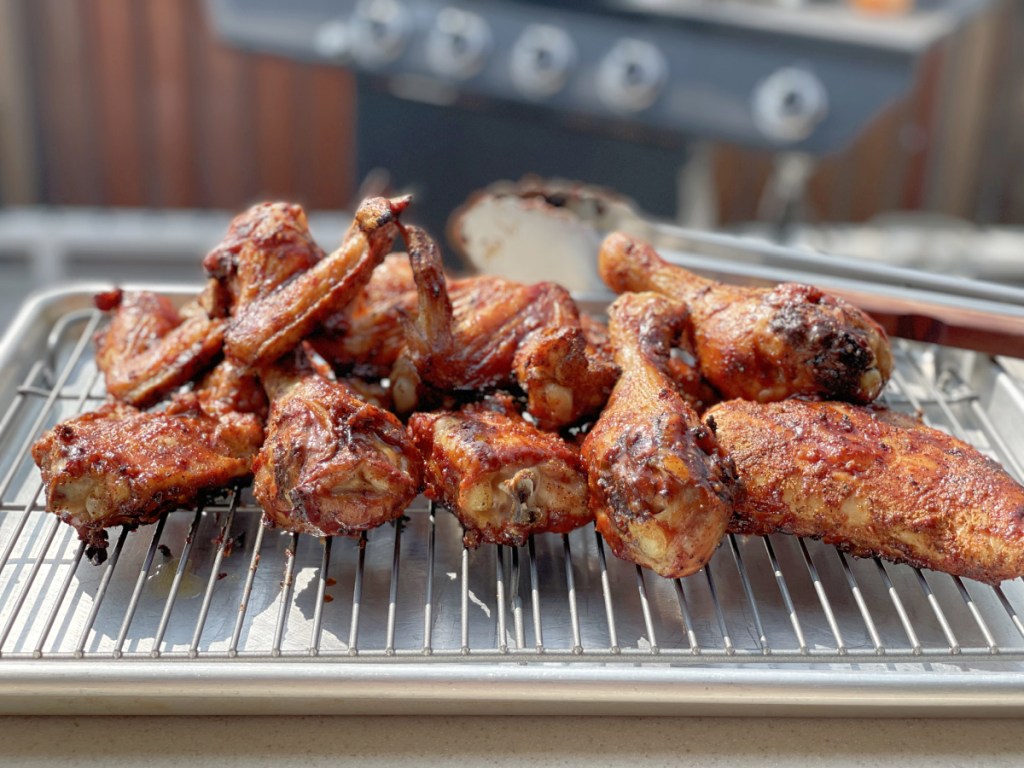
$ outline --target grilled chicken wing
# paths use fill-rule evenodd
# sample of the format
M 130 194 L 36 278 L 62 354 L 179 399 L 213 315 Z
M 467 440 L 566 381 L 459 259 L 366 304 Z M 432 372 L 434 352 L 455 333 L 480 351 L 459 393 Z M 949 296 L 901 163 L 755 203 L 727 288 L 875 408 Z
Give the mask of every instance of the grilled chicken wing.
M 587 505 L 586 475 L 577 451 L 557 435 L 537 429 L 509 407 L 496 407 L 490 403 L 475 403 L 460 410 L 412 414 L 408 429 L 425 460 L 425 495 L 446 505 L 463 524 L 465 545 L 475 547 L 484 542 L 514 546 L 523 545 L 530 535 L 543 532 L 566 533 L 593 520 Z
M 330 316 L 310 339 L 315 351 L 337 368 L 368 377 L 387 377 L 406 343 L 404 317 L 412 314 L 416 307 L 416 291 L 407 254 L 390 254 L 374 271 L 370 280 L 361 292 L 343 309 Z
M 863 312 L 844 301 L 807 285 L 788 283 L 769 289 L 731 286 L 707 280 L 666 262 L 647 244 L 616 232 L 607 238 L 601 248 L 599 270 L 604 281 L 616 292 L 652 290 L 686 302 L 691 314 L 692 345 L 701 374 L 726 398 L 741 398 L 765 402 L 800 395 L 868 404 L 880 394 L 891 372 L 893 358 L 883 329 Z
M 96 306 L 114 315 L 107 327 L 95 336 L 97 366 L 104 372 L 108 394 L 117 399 L 140 408 L 151 406 L 175 389 L 188 382 L 210 365 L 221 350 L 226 326 L 224 316 L 272 291 L 299 272 L 309 269 L 323 254 L 311 239 L 302 207 L 280 203 L 267 203 L 253 207 L 233 220 L 226 237 L 204 260 L 204 268 L 213 279 L 198 299 L 179 312 L 168 298 L 148 292 L 126 293 L 118 289 L 97 295 Z
M 177 395 L 164 410 L 167 415 L 200 414 L 216 421 L 213 431 L 214 438 L 228 449 L 229 455 L 246 460 L 251 465 L 264 439 L 264 424 L 267 418 L 268 404 L 266 395 L 258 377 L 250 371 L 228 360 L 224 360 L 201 379 L 194 390 Z
M 239 307 L 246 306 L 272 292 L 298 274 L 311 268 L 323 258 L 324 253 L 314 241 L 309 231 L 306 216 L 301 206 L 278 202 L 257 204 L 233 219 L 224 240 L 205 257 L 203 264 L 206 273 L 218 281 L 228 296 L 229 311 L 234 315 Z
M 197 504 L 205 493 L 220 489 L 251 473 L 253 459 L 263 438 L 262 422 L 265 399 L 253 391 L 254 382 L 223 362 L 197 391 L 175 397 L 165 412 L 145 412 L 120 402 L 107 403 L 94 412 L 83 414 L 53 427 L 32 446 L 32 457 L 41 470 L 49 510 L 74 527 L 86 545 L 86 555 L 96 564 L 106 560 L 107 528 L 120 525 L 133 527 L 154 522 L 165 512 Z
M 224 347 L 227 357 L 252 367 L 261 367 L 272 363 L 294 348 L 328 316 L 351 301 L 369 280 L 374 270 L 389 250 L 397 230 L 398 218 L 409 202 L 409 198 L 392 199 L 370 198 L 362 203 L 356 211 L 355 219 L 340 248 L 277 289 L 239 308 L 227 330 Z
M 671 347 L 686 322 L 686 309 L 682 304 L 655 294 L 623 294 L 609 308 L 611 341 L 622 373 L 606 406 L 582 445 L 582 455 L 588 472 L 591 503 L 599 530 L 617 556 L 652 569 L 662 576 L 676 578 L 698 571 L 711 557 L 723 537 L 730 514 L 733 479 L 731 463 L 720 454 L 713 433 L 703 426 L 666 371 Z
M 264 444 L 255 462 L 254 495 L 263 507 L 269 524 L 286 530 L 320 536 L 353 535 L 397 518 L 419 491 L 422 475 L 422 461 L 400 421 L 390 413 L 360 399 L 341 383 L 330 381 L 291 362 L 276 365 L 263 374 L 263 380 L 272 400 Z
M 518 381 L 530 399 L 530 411 L 544 428 L 556 428 L 573 423 L 603 406 L 618 371 L 587 343 L 576 305 L 565 290 L 551 282 L 526 286 L 497 278 L 483 277 L 464 282 L 453 296 L 448 293 L 436 244 L 421 230 L 411 226 L 405 231 L 409 255 L 417 286 L 418 302 L 414 323 L 407 333 L 407 355 L 419 379 L 435 388 L 448 391 L 473 390 L 508 386 Z M 396 386 L 401 392 L 408 367 L 399 367 Z
M 97 366 L 104 373 L 107 392 L 117 400 L 141 408 L 151 406 L 171 392 L 189 381 L 211 364 L 221 348 L 225 327 L 223 319 L 213 319 L 196 304 L 189 305 L 182 314 L 169 299 L 147 291 L 129 292 L 116 289 L 96 295 L 96 307 L 113 315 L 107 326 L 94 336 Z
M 991 583 L 1024 575 L 1024 489 L 993 461 L 965 443 L 905 415 L 873 407 L 863 408 L 841 403 L 792 401 L 764 404 L 736 400 L 716 405 L 705 418 L 734 462 L 743 490 L 737 495 L 733 530 L 762 535 L 781 532 L 818 538 L 858 556 L 875 556 Z

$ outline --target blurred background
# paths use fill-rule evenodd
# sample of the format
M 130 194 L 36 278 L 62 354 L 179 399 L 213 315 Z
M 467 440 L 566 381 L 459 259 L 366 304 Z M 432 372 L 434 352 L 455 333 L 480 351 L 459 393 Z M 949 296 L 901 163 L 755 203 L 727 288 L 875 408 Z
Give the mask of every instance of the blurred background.
M 994 280 L 1024 284 L 1024 4 L 1016 0 L 682 0 L 515 2 L 196 0 L 0 0 L 0 297 L 7 315 L 31 288 L 79 279 L 199 281 L 198 256 L 218 240 L 231 214 L 260 199 L 297 200 L 311 210 L 314 232 L 329 248 L 347 224 L 345 213 L 363 193 L 380 189 L 415 192 L 417 217 L 439 234 L 450 210 L 481 185 L 530 173 L 600 184 L 629 198 L 645 216 L 703 230 L 724 230 L 869 259 Z

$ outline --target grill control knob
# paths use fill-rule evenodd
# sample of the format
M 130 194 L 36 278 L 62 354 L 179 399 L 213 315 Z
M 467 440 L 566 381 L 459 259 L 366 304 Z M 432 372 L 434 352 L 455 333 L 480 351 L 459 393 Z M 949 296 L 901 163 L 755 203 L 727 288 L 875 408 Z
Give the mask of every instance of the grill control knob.
M 476 74 L 482 67 L 491 44 L 491 32 L 485 20 L 477 14 L 448 6 L 439 12 L 435 24 L 428 37 L 426 52 L 429 65 L 438 74 L 453 78 L 466 79 Z
M 314 51 L 326 59 L 343 62 L 351 52 L 351 33 L 347 23 L 340 21 L 332 21 L 324 24 L 317 30 L 313 43 Z
M 824 86 L 816 75 L 806 69 L 795 67 L 788 67 L 777 70 L 759 83 L 755 88 L 752 99 L 752 116 L 759 131 L 768 138 L 779 143 L 792 143 L 806 139 L 826 115 L 828 106 L 827 93 Z
M 598 72 L 598 94 L 607 106 L 617 110 L 640 111 L 650 106 L 663 88 L 667 73 L 667 67 L 664 57 L 657 47 L 643 40 L 625 38 L 618 41 L 601 62 Z
M 559 91 L 564 85 L 576 58 L 576 47 L 568 33 L 558 27 L 544 24 L 535 24 L 526 28 L 513 47 L 510 62 L 512 80 L 518 89 L 526 95 L 537 97 L 549 96 Z
M 352 21 L 350 32 L 351 36 L 352 54 L 359 64 L 370 67 L 378 66 L 389 63 L 402 54 L 409 37 L 409 10 L 398 0 L 368 0 L 358 6 Z

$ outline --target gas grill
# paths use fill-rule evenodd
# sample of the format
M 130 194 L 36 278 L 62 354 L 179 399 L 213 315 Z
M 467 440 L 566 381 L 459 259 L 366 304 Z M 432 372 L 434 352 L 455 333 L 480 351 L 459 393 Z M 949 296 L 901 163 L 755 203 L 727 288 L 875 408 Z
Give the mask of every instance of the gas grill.
M 357 75 L 356 142 L 357 178 L 385 168 L 395 184 L 417 192 L 417 216 L 439 232 L 446 216 L 471 192 L 501 178 L 514 179 L 533 172 L 608 186 L 631 198 L 652 215 L 675 220 L 681 207 L 679 174 L 699 140 L 716 140 L 808 157 L 845 149 L 872 119 L 910 90 L 922 56 L 988 4 L 985 0 L 918 0 L 913 11 L 899 15 L 860 14 L 842 0 L 771 2 L 764 0 L 607 0 L 602 2 L 486 0 L 471 2 L 384 0 L 303 0 L 286 4 L 269 0 L 206 0 L 214 30 L 232 46 L 351 69 Z

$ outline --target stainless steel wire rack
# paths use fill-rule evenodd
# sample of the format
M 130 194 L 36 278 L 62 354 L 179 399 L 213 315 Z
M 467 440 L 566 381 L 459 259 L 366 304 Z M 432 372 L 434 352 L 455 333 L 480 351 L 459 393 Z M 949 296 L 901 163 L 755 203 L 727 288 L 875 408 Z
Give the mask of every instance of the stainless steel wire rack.
M 633 704 L 637 711 L 748 711 L 767 702 L 783 712 L 799 701 L 804 713 L 828 702 L 834 714 L 862 706 L 1019 711 L 1024 703 L 1024 585 L 1018 580 L 995 587 L 886 562 L 853 558 L 819 542 L 791 537 L 727 537 L 708 567 L 685 579 L 666 580 L 613 557 L 591 526 L 563 536 L 536 536 L 524 546 L 464 549 L 455 517 L 421 499 L 398 521 L 355 539 L 318 539 L 266 529 L 246 488 L 227 489 L 197 509 L 176 511 L 137 531 L 113 529 L 108 561 L 97 567 L 86 561 L 74 531 L 46 511 L 29 447 L 52 424 L 103 402 L 104 390 L 91 354 L 91 337 L 101 321 L 84 288 L 48 294 L 23 313 L 0 350 L 6 393 L 0 441 L 0 711 L 79 711 L 87 701 L 105 711 L 334 711 L 541 711 L 584 712 Z M 967 351 L 901 341 L 895 344 L 897 367 L 885 398 L 892 407 L 919 413 L 997 459 L 1018 479 L 1024 477 L 1024 388 L 1009 363 Z

